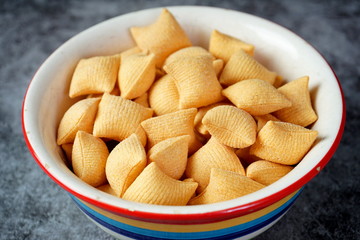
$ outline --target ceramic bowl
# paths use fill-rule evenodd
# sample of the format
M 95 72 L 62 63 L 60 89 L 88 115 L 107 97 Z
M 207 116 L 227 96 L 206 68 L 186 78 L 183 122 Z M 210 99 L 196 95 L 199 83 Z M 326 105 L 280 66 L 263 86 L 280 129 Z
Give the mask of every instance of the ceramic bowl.
M 344 128 L 345 114 L 345 105 L 342 90 L 336 76 L 324 58 L 308 43 L 292 32 L 274 23 L 252 15 L 230 10 L 208 7 L 181 6 L 168 8 L 183 27 L 193 43 L 207 48 L 210 34 L 213 29 L 232 35 L 256 46 L 255 58 L 270 69 L 277 72 L 289 81 L 305 75 L 310 77 L 310 89 L 313 105 L 319 118 L 311 128 L 319 132 L 318 140 L 300 163 L 286 176 L 274 183 L 254 193 L 235 199 L 219 203 L 197 206 L 160 206 L 137 203 L 123 200 L 100 191 L 84 183 L 73 174 L 64 163 L 64 156 L 56 141 L 57 126 L 64 112 L 74 102 L 67 96 L 71 74 L 79 59 L 97 55 L 108 55 L 118 53 L 135 45 L 129 33 L 129 27 L 151 24 L 159 15 L 162 8 L 149 9 L 131 13 L 116 17 L 96 25 L 78 34 L 59 47 L 40 67 L 30 83 L 23 101 L 23 132 L 29 149 L 39 166 L 58 184 L 65 189 L 84 214 L 106 231 L 116 237 L 123 239 L 131 238 L 138 239 L 226 239 L 233 238 L 246 239 L 254 237 L 269 228 L 284 215 L 299 195 L 304 185 L 324 168 L 337 148 Z

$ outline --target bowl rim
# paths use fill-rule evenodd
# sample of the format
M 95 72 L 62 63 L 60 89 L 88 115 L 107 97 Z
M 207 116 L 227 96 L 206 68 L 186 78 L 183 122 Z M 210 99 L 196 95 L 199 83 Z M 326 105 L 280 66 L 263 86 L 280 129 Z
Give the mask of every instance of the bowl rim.
M 319 51 L 314 47 L 310 43 L 306 42 L 313 50 L 317 52 L 331 70 L 337 82 L 342 102 L 342 112 L 341 121 L 338 132 L 328 151 L 315 167 L 308 172 L 295 182 L 283 189 L 261 199 L 233 207 L 206 212 L 188 213 L 161 213 L 135 210 L 113 205 L 100 201 L 95 198 L 81 194 L 63 183 L 46 168 L 41 162 L 28 136 L 28 132 L 25 125 L 25 106 L 29 90 L 34 79 L 38 71 L 42 65 L 38 68 L 30 82 L 23 98 L 21 118 L 22 118 L 22 130 L 26 144 L 32 156 L 44 172 L 54 181 L 71 194 L 89 203 L 115 213 L 135 219 L 139 219 L 153 222 L 180 223 L 185 224 L 201 223 L 218 221 L 240 216 L 256 211 L 276 202 L 299 189 L 319 173 L 329 161 L 335 152 L 341 140 L 345 128 L 346 110 L 345 100 L 342 88 L 340 82 L 333 69 Z M 170 9 L 179 8 L 206 8 L 230 11 L 247 15 L 257 18 L 278 26 L 290 32 L 301 39 L 297 34 L 283 26 L 263 18 L 250 14 L 234 10 L 215 7 L 201 6 L 173 6 L 169 7 L 163 7 L 146 9 L 128 13 L 117 16 L 118 17 L 129 14 L 138 13 L 144 11 L 152 11 L 157 9 L 166 8 Z M 71 37 L 68 41 L 89 29 L 88 28 Z M 94 27 L 104 22 L 102 22 L 92 26 Z

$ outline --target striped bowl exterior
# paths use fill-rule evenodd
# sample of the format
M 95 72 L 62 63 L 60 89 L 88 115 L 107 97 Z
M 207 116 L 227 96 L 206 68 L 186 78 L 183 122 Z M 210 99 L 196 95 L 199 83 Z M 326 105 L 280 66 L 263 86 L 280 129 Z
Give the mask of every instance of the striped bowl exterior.
M 83 213 L 105 231 L 118 238 L 124 239 L 125 236 L 128 239 L 217 239 L 247 239 L 256 236 L 270 227 L 284 215 L 301 193 L 301 189 L 277 202 L 258 211 L 245 215 L 225 220 L 202 224 L 188 224 L 185 222 L 177 224 L 172 224 L 153 222 L 147 222 L 131 219 L 100 208 L 81 200 L 70 194 L 71 197 Z

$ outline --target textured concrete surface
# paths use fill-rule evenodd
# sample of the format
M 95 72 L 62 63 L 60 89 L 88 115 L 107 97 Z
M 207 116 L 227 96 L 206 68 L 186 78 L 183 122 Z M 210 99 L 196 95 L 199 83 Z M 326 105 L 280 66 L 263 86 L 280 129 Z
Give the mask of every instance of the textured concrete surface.
M 23 95 L 32 76 L 47 56 L 66 40 L 81 31 L 97 23 L 115 16 L 136 10 L 160 6 L 177 5 L 207 5 L 233 9 L 260 16 L 280 24 L 292 30 L 316 47 L 332 66 L 342 84 L 347 104 L 347 121 L 344 136 L 339 148 L 325 169 L 308 184 L 295 204 L 286 215 L 273 227 L 257 238 L 257 240 L 276 239 L 360 239 L 360 190 L 359 186 L 360 174 L 359 144 L 360 140 L 360 68 L 358 62 L 360 58 L 360 1 L 308 1 L 254 1 L 250 0 L 236 1 L 191 0 L 183 1 L 160 0 L 154 1 L 137 0 L 133 1 L 117 1 L 113 0 L 101 1 L 67 1 L 25 0 L 21 1 L 3 0 L 0 4 L 0 239 L 38 239 L 114 239 L 88 220 L 76 207 L 66 192 L 56 185 L 39 167 L 33 160 L 25 145 L 21 130 L 21 107 Z

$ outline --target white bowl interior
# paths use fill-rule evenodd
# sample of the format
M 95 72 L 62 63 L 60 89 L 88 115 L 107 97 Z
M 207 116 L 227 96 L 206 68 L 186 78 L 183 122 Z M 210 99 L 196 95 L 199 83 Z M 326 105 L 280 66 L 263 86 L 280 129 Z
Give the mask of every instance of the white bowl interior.
M 342 95 L 336 77 L 322 56 L 307 43 L 289 30 L 268 21 L 251 15 L 230 10 L 207 7 L 181 6 L 183 7 L 168 7 L 185 30 L 194 44 L 207 48 L 210 34 L 213 29 L 232 35 L 255 45 L 255 57 L 262 63 L 270 69 L 277 72 L 289 81 L 305 75 L 310 76 L 310 88 L 313 104 L 319 118 L 312 128 L 319 132 L 319 139 L 311 150 L 292 172 L 273 184 L 261 190 L 243 197 L 220 203 L 198 206 L 173 207 L 163 206 L 151 206 L 122 200 L 97 190 L 78 179 L 64 164 L 62 151 L 56 144 L 56 133 L 58 124 L 64 112 L 74 101 L 67 96 L 71 74 L 78 60 L 82 58 L 99 55 L 106 55 L 118 53 L 135 45 L 128 31 L 129 27 L 146 25 L 154 21 L 160 13 L 161 8 L 144 10 L 128 14 L 111 19 L 86 30 L 72 38 L 56 50 L 42 65 L 36 73 L 29 86 L 24 102 L 23 122 L 28 139 L 38 160 L 54 178 L 59 180 L 64 185 L 83 196 L 127 209 L 159 213 L 200 213 L 225 209 L 249 203 L 273 194 L 299 180 L 312 169 L 317 168 L 320 161 L 326 154 L 337 136 L 341 124 L 343 110 Z

